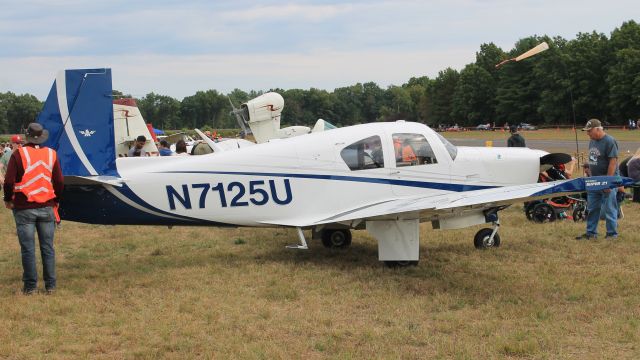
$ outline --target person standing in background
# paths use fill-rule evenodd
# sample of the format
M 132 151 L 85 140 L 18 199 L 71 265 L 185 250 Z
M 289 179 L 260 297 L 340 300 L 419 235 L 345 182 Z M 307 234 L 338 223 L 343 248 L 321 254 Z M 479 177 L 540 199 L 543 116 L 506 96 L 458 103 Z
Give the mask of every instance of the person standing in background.
M 603 128 L 601 122 L 597 119 L 590 119 L 582 130 L 587 132 L 590 139 L 589 147 L 588 166 L 588 172 L 590 176 L 610 176 L 619 175 L 618 164 L 617 160 L 618 156 L 618 145 L 614 138 L 606 133 Z M 614 239 L 618 237 L 617 227 L 618 209 L 616 197 L 617 189 L 604 189 L 606 190 L 590 191 L 587 192 L 587 204 L 588 210 L 586 232 L 575 239 L 580 240 L 597 239 L 597 229 L 602 210 L 606 224 L 606 239 Z
M 507 146 L 510 147 L 526 147 L 525 140 L 518 132 L 518 128 L 515 125 L 510 127 L 511 136 L 509 138 L 507 142 Z

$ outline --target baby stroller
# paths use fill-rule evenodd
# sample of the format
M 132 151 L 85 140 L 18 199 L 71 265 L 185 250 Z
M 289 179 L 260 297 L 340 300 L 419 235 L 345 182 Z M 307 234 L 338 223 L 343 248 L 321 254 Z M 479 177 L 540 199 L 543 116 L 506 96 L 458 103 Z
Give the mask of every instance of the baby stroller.
M 572 219 L 575 221 L 583 221 L 586 217 L 586 198 L 583 193 L 578 196 L 568 196 L 556 197 L 548 199 L 526 202 L 524 208 L 527 219 L 539 223 L 552 222 L 558 219 Z M 569 179 L 569 175 L 565 172 L 565 168 L 564 164 L 555 164 L 550 168 L 540 174 L 539 182 L 546 182 Z

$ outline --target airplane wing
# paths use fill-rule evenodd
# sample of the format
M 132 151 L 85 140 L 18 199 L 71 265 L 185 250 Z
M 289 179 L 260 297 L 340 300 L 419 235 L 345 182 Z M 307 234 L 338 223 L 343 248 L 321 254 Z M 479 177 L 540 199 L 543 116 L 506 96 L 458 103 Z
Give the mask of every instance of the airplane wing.
M 594 191 L 632 184 L 632 179 L 613 176 L 598 176 L 600 177 L 581 178 L 551 182 L 509 186 L 455 193 L 447 193 L 436 196 L 417 196 L 398 198 L 367 205 L 325 218 L 288 224 L 278 222 L 277 225 L 294 226 L 311 226 L 332 223 L 359 220 L 388 220 L 400 218 L 410 219 L 411 218 L 430 219 L 435 215 L 442 215 L 458 213 L 488 209 L 523 202 L 584 192 L 588 190 Z

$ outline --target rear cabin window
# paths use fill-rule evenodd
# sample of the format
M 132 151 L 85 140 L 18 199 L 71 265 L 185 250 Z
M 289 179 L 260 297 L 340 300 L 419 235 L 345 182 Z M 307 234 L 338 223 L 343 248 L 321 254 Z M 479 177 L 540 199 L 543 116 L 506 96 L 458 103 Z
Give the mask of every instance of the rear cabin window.
M 349 168 L 351 170 L 362 170 L 380 168 L 384 167 L 384 159 L 381 140 L 380 136 L 372 136 L 354 143 L 344 148 L 340 154 L 343 160 Z
M 406 133 L 397 133 L 393 135 L 393 140 L 396 163 L 396 167 L 414 166 L 418 165 L 437 164 L 438 162 L 436 157 L 430 145 L 426 139 L 422 134 Z

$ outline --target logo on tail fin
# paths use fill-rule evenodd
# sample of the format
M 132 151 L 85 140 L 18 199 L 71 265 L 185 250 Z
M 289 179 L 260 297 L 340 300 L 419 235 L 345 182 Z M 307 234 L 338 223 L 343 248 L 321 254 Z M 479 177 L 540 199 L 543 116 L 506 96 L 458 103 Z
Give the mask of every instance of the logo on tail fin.
M 85 129 L 87 130 L 81 130 L 78 132 L 86 137 L 89 137 L 95 133 L 97 131 L 93 130 Z

